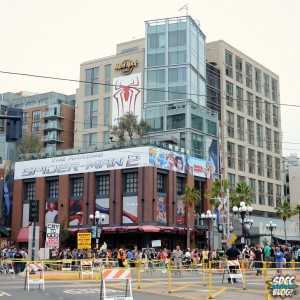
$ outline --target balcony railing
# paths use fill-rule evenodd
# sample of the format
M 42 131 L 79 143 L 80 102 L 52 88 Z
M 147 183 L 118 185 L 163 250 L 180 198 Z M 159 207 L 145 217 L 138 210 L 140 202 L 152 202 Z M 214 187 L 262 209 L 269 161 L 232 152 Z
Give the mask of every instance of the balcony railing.
M 44 112 L 44 118 L 63 118 L 63 116 L 61 112 L 57 112 L 53 110 L 48 111 Z
M 44 130 L 63 130 L 63 129 L 62 125 L 56 122 L 55 123 L 51 122 L 47 122 L 49 123 L 45 123 L 44 128 Z

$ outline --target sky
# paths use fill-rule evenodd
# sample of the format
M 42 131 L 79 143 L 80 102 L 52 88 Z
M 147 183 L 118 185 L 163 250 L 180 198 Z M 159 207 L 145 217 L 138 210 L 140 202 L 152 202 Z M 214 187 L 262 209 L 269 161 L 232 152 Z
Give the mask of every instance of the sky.
M 185 0 L 125 0 L 110 1 L 100 0 L 0 0 L 0 70 L 79 79 L 80 62 L 114 54 L 117 43 L 144 36 L 144 21 L 159 18 L 178 16 L 185 14 L 177 10 L 189 2 L 189 14 L 200 22 L 201 29 L 206 34 L 208 42 L 215 40 L 222 39 L 270 69 L 280 76 L 280 89 L 281 103 L 299 104 L 300 86 L 299 75 L 300 61 L 300 40 L 298 31 L 300 27 L 300 1 L 296 0 Z M 15 92 L 23 90 L 37 93 L 55 91 L 70 94 L 75 93 L 78 84 L 52 80 L 38 79 L 0 74 L 0 92 Z M 281 111 L 283 140 L 283 154 L 300 153 L 300 108 L 283 106 Z

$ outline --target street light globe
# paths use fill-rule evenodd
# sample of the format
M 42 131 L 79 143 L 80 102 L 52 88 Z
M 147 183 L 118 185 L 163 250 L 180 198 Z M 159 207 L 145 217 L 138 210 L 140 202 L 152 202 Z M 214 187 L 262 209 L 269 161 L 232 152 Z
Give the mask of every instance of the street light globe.
M 211 210 L 207 210 L 206 214 L 209 215 L 211 215 Z
M 94 219 L 94 215 L 92 214 L 90 214 L 89 217 L 90 220 L 93 220 Z
M 95 219 L 99 220 L 100 218 L 100 213 L 101 212 L 97 211 L 95 213 Z
M 245 206 L 245 202 L 243 201 L 241 201 L 240 204 L 241 207 L 244 207 Z
M 216 219 L 217 217 L 218 216 L 214 213 L 213 215 L 212 213 L 212 219 Z
M 201 217 L 200 215 L 201 219 L 205 219 L 206 216 L 205 213 L 201 213 Z
M 233 210 L 234 213 L 237 213 L 238 211 L 238 207 L 237 206 L 233 206 L 232 210 Z
M 240 209 L 242 212 L 246 212 L 248 210 L 246 206 L 241 206 Z
M 248 207 L 248 211 L 250 214 L 253 210 L 253 207 L 249 206 Z

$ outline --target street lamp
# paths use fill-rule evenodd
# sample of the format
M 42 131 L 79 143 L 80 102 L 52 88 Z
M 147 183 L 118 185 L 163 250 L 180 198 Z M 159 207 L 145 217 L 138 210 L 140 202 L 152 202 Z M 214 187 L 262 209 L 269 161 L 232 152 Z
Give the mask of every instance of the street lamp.
M 211 228 L 213 231 L 213 223 L 216 218 L 216 214 L 212 213 L 211 210 L 207 210 L 206 213 L 201 213 L 200 218 L 202 220 L 205 222 L 207 222 L 208 232 L 208 243 L 209 251 L 211 251 L 211 238 L 210 234 L 211 232 Z
M 91 214 L 90 213 L 89 218 L 93 226 L 94 225 L 96 228 L 96 249 L 98 249 L 100 236 L 101 236 L 102 226 L 105 219 L 105 215 L 101 215 L 99 211 L 95 211 L 95 214 Z
M 245 202 L 241 201 L 243 202 L 240 202 L 239 206 L 233 206 L 232 210 L 235 215 L 239 214 L 241 218 L 242 232 L 242 239 L 241 243 L 244 244 L 245 242 L 246 232 L 246 228 L 248 232 L 249 231 L 254 222 L 253 219 L 250 219 L 251 214 L 253 210 L 254 209 L 250 206 L 245 204 Z
M 276 224 L 271 221 L 270 222 L 266 224 L 266 229 L 270 231 L 271 243 L 272 245 L 273 230 L 276 230 L 277 226 Z

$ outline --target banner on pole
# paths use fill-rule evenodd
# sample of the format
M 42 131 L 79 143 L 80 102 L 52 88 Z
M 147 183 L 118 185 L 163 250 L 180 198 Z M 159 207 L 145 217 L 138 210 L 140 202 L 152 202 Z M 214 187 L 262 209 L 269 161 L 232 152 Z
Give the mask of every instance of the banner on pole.
M 91 249 L 91 234 L 90 232 L 88 233 L 77 233 L 77 249 Z
M 49 223 L 47 224 L 46 235 L 46 245 L 49 249 L 57 247 L 58 249 L 59 245 L 59 240 L 60 228 L 60 224 L 54 223 Z

